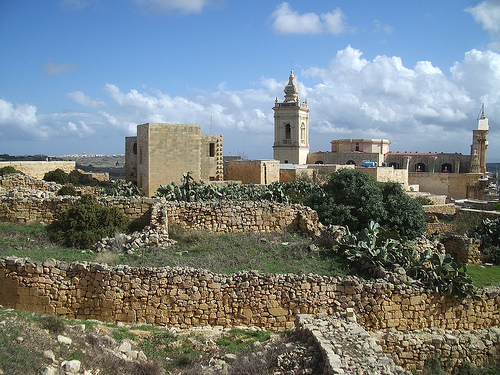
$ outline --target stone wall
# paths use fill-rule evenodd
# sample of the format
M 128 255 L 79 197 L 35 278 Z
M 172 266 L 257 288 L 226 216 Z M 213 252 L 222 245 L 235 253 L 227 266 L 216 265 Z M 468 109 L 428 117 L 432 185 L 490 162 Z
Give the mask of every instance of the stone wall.
M 470 331 L 448 330 L 435 328 L 408 332 L 401 332 L 393 329 L 385 330 L 376 334 L 377 340 L 382 347 L 384 352 L 389 356 L 399 365 L 409 370 L 424 370 L 425 360 L 435 357 L 439 358 L 447 368 L 453 368 L 465 361 L 477 366 L 487 365 L 489 358 L 498 358 L 500 354 L 500 329 L 498 328 Z
M 97 201 L 106 206 L 116 206 L 126 214 L 131 220 L 135 220 L 145 225 L 149 224 L 152 207 L 155 203 L 160 204 L 168 217 L 168 224 L 191 230 L 209 230 L 215 232 L 269 232 L 300 231 L 308 235 L 320 235 L 319 231 L 322 226 L 319 222 L 316 211 L 304 206 L 293 204 L 289 205 L 264 201 L 260 202 L 244 201 L 198 202 L 168 202 L 162 199 L 144 198 L 110 197 L 100 197 Z M 49 223 L 56 219 L 60 213 L 75 203 L 80 197 L 61 196 L 41 197 L 34 196 L 26 197 L 14 197 L 7 195 L 0 195 L 0 222 L 12 222 L 27 223 L 38 222 Z
M 452 204 L 431 205 L 425 205 L 424 204 L 423 209 L 426 214 L 441 215 L 448 215 L 452 216 L 456 214 L 457 209 L 455 205 L 456 204 L 450 203 Z
M 481 302 L 470 299 L 460 301 L 435 294 L 427 290 L 402 283 L 397 285 L 381 280 L 366 281 L 353 277 L 331 277 L 312 275 L 269 275 L 252 271 L 226 275 L 218 274 L 205 270 L 177 268 L 134 268 L 126 266 L 111 267 L 99 264 L 79 263 L 69 264 L 52 260 L 39 263 L 17 258 L 0 258 L 0 305 L 35 312 L 55 314 L 64 318 L 97 319 L 109 322 L 145 323 L 186 328 L 193 326 L 218 325 L 229 327 L 240 325 L 257 326 L 273 330 L 282 330 L 294 325 L 295 314 L 326 312 L 330 315 L 353 308 L 359 323 L 368 330 L 394 328 L 398 330 L 413 330 L 431 328 L 474 330 L 500 326 L 500 302 L 499 289 L 480 290 Z
M 42 179 L 47 172 L 55 170 L 60 169 L 67 173 L 72 172 L 76 167 L 76 161 L 9 161 L 2 161 L 0 164 L 0 168 L 7 166 L 11 166 L 27 175 L 35 178 Z
M 466 264 L 475 265 L 483 263 L 482 255 L 479 249 L 480 245 L 480 241 L 460 235 L 449 234 L 442 236 L 441 241 L 444 245 L 447 254 L 450 254 L 454 260 Z
M 60 213 L 73 205 L 80 198 L 71 196 L 58 196 L 40 197 L 31 195 L 27 197 L 21 196 L 0 195 L 0 222 L 37 223 L 49 223 L 56 219 Z M 131 220 L 135 220 L 144 225 L 149 224 L 151 210 L 154 200 L 150 198 L 103 197 L 99 197 L 97 201 L 107 206 L 116 206 L 124 212 Z

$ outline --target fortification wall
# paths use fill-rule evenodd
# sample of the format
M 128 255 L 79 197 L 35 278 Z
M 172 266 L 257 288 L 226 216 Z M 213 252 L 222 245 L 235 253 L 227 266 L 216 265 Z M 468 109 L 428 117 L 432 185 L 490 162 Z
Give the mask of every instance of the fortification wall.
M 500 326 L 500 304 L 499 289 L 481 291 L 482 301 L 450 299 L 423 289 L 402 283 L 396 285 L 382 280 L 366 281 L 353 277 L 329 277 L 313 275 L 272 275 L 255 272 L 243 272 L 230 275 L 217 274 L 206 270 L 175 268 L 133 268 L 125 266 L 111 267 L 99 264 L 77 263 L 69 264 L 53 260 L 37 263 L 17 258 L 0 258 L 0 304 L 13 308 L 36 312 L 54 314 L 69 319 L 97 319 L 109 322 L 145 323 L 184 328 L 207 325 L 220 325 L 227 327 L 241 325 L 262 327 L 273 330 L 282 330 L 293 326 L 295 314 L 326 312 L 331 315 L 353 307 L 359 323 L 369 330 L 393 328 L 400 330 L 414 330 L 432 327 L 447 329 L 473 330 Z
M 42 179 L 47 172 L 55 170 L 60 169 L 67 173 L 69 173 L 76 169 L 76 161 L 4 161 L 0 163 L 0 168 L 7 166 L 11 166 L 17 170 L 22 172 L 27 175 L 35 178 Z

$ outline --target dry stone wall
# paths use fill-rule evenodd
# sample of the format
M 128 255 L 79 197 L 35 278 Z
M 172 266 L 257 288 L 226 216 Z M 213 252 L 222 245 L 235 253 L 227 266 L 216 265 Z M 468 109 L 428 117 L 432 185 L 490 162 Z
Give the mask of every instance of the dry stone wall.
M 266 201 L 258 202 L 225 201 L 219 202 L 168 202 L 162 199 L 145 198 L 101 197 L 97 200 L 105 206 L 116 206 L 126 214 L 131 220 L 135 220 L 145 225 L 150 223 L 151 214 L 154 205 L 159 206 L 154 210 L 161 210 L 168 218 L 168 224 L 191 230 L 207 230 L 215 232 L 264 232 L 301 231 L 307 235 L 320 236 L 323 226 L 319 223 L 316 211 L 297 204 L 288 205 Z M 80 197 L 60 196 L 42 196 L 34 195 L 19 197 L 0 194 L 0 222 L 18 222 L 23 223 L 40 222 L 49 223 L 56 219 L 61 212 L 75 203 Z
M 175 268 L 133 268 L 125 266 L 110 267 L 105 265 L 84 263 L 67 263 L 51 260 L 39 263 L 17 258 L 0 258 L 0 304 L 14 308 L 37 312 L 55 314 L 65 318 L 97 319 L 109 322 L 143 323 L 186 328 L 194 326 L 215 325 L 230 327 L 239 325 L 256 326 L 274 330 L 281 330 L 294 326 L 294 315 L 325 312 L 330 315 L 352 308 L 359 323 L 369 330 L 393 328 L 400 330 L 414 330 L 432 327 L 454 330 L 458 329 L 471 330 L 500 326 L 500 302 L 499 289 L 481 290 L 481 302 L 470 299 L 460 301 L 435 294 L 425 289 L 404 284 L 394 284 L 382 279 L 367 281 L 352 277 L 330 277 L 314 275 L 273 275 L 254 272 L 242 272 L 230 275 L 216 274 L 206 270 Z

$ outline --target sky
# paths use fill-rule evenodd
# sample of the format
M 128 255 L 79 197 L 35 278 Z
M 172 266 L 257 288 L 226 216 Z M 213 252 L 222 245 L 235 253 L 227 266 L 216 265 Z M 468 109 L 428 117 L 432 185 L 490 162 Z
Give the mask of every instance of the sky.
M 500 162 L 500 0 L 428 0 L 412 1 L 390 0 L 337 0 L 293 1 L 251 0 L 0 0 L 0 152 L 13 155 L 124 154 L 124 137 L 136 135 L 136 125 L 148 122 L 200 124 L 203 134 L 224 134 L 224 155 L 239 155 L 252 159 L 267 159 L 273 157 L 274 126 L 273 109 L 275 99 L 284 100 L 284 89 L 292 68 L 300 91 L 300 101 L 308 100 L 310 111 L 310 152 L 330 151 L 332 139 L 355 138 L 384 138 L 390 140 L 392 152 L 455 152 L 469 154 L 472 137 L 483 102 L 490 126 L 488 162 Z

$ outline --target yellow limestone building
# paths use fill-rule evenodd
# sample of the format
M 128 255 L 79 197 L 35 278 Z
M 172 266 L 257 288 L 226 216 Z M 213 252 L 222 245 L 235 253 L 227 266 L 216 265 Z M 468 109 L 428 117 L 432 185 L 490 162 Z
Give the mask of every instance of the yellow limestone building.
M 167 185 L 173 182 L 180 184 L 183 173 L 194 171 L 193 177 L 197 180 L 206 181 L 223 181 L 223 150 L 222 135 L 206 135 L 201 133 L 201 126 L 193 124 L 147 123 L 137 126 L 137 136 L 125 138 L 125 162 L 126 182 L 131 181 L 141 188 L 147 196 L 153 196 L 160 185 Z
M 309 145 L 309 111 L 307 100 L 304 102 L 300 102 L 299 95 L 299 89 L 295 82 L 295 78 L 292 70 L 289 77 L 289 81 L 284 90 L 285 98 L 283 102 L 279 102 L 277 97 L 274 108 L 274 128 L 275 132 L 273 149 L 274 159 L 279 161 L 282 164 L 306 164 L 310 148 Z

